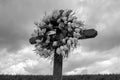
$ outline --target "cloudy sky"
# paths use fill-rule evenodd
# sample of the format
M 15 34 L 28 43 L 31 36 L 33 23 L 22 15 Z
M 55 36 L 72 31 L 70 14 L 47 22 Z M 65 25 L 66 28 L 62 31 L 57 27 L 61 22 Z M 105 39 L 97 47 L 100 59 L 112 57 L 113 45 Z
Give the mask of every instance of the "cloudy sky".
M 98 31 L 98 35 L 96 38 L 92 39 L 84 40 L 80 40 L 80 46 L 72 52 L 68 59 L 64 61 L 63 70 L 63 74 L 97 74 L 102 73 L 100 74 L 108 73 L 106 74 L 113 73 L 120 73 L 120 40 L 120 27 L 119 29 L 120 23 L 120 0 L 0 0 L 0 74 L 44 74 L 44 75 L 48 74 L 52 74 L 53 69 L 53 65 L 49 60 L 41 58 L 33 52 L 34 46 L 30 45 L 28 41 L 32 32 L 33 32 L 34 24 L 35 21 L 39 21 L 46 11 L 47 12 L 51 11 L 55 9 L 71 9 L 75 10 L 78 14 L 77 15 L 80 19 L 84 20 L 86 24 L 86 28 L 94 28 Z

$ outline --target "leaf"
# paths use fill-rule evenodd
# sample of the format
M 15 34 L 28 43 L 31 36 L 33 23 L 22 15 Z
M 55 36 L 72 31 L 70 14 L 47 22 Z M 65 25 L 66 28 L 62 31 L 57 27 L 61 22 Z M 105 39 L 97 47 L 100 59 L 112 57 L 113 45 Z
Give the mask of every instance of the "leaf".
M 67 20 L 67 17 L 62 17 L 62 20 L 65 21 Z
M 40 28 L 42 28 L 47 24 L 44 22 L 40 22 L 39 25 Z
M 68 31 L 71 32 L 72 30 L 72 28 L 70 27 L 68 27 Z
M 37 45 L 39 46 L 36 46 L 36 48 L 38 51 L 42 51 L 41 45 Z
M 54 10 L 52 14 L 52 17 L 55 19 L 57 19 L 60 14 L 59 10 Z
M 32 44 L 36 44 L 36 37 L 33 37 L 29 39 L 29 42 Z
M 38 26 L 39 26 L 39 23 L 38 22 L 34 22 L 35 25 Z
M 64 23 L 62 21 L 61 24 L 60 22 L 58 26 L 60 30 L 61 29 L 64 27 Z
M 48 16 L 44 16 L 42 20 L 42 21 L 46 23 L 50 22 L 50 18 L 52 17 Z
M 41 40 L 37 39 L 36 42 L 39 43 L 43 40 Z
M 46 31 L 46 29 L 42 29 L 42 33 L 45 33 Z
M 52 35 L 56 34 L 56 31 L 50 31 L 46 34 L 48 35 Z
M 38 34 L 39 29 L 38 31 L 38 29 L 34 29 L 34 33 Z
M 37 37 L 39 35 L 36 33 L 32 33 L 31 36 L 33 37 Z

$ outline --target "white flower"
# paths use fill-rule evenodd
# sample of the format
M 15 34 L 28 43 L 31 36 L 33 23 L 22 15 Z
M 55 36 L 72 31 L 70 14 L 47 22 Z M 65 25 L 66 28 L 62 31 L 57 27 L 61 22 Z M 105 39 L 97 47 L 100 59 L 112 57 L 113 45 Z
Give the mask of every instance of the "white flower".
M 46 40 L 47 45 L 49 43 L 51 42 L 48 40 Z
M 57 46 L 57 41 L 54 41 L 53 44 L 53 46 Z
M 79 33 L 81 30 L 80 28 L 75 28 L 75 32 Z
M 67 45 L 62 46 L 64 47 L 64 50 L 68 50 L 68 49 Z
M 62 17 L 62 20 L 65 21 L 67 20 L 67 17 Z
M 56 53 L 58 54 L 62 53 L 61 52 L 60 48 L 57 48 Z
M 73 34 L 75 38 L 80 38 L 81 36 L 81 34 L 79 33 L 74 32 Z
M 71 27 L 72 26 L 71 22 L 68 22 L 68 27 Z
M 42 33 L 45 33 L 46 31 L 46 29 L 42 29 Z
M 40 22 L 39 25 L 40 28 L 44 27 L 46 24 L 45 22 Z
M 76 27 L 75 23 L 71 23 L 71 25 L 74 29 Z
M 51 28 L 54 26 L 51 24 L 47 25 Z
M 62 39 L 62 42 L 65 43 L 66 43 L 66 39 Z
M 60 17 L 57 21 L 59 24 L 61 22 L 61 18 Z
M 71 32 L 72 30 L 72 28 L 70 27 L 68 27 L 68 31 Z
M 60 50 L 63 50 L 65 48 L 62 46 L 60 46 Z
M 71 45 L 71 40 L 69 40 L 71 39 L 67 40 L 67 44 L 70 45 Z
M 61 55 L 65 57 L 65 51 L 63 51 L 65 50 L 61 51 Z
M 43 40 L 41 40 L 37 39 L 36 42 L 39 43 Z

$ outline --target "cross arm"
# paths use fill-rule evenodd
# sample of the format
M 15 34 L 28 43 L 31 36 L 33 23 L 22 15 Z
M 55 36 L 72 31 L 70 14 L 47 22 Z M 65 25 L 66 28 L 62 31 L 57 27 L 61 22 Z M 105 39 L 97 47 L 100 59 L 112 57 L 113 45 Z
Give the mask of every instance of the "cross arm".
M 82 35 L 79 39 L 84 39 L 95 38 L 97 36 L 98 32 L 94 29 L 85 29 L 87 30 L 83 30 Z
M 95 38 L 97 36 L 98 32 L 94 29 L 87 29 L 82 31 L 82 36 L 78 39 L 84 39 Z M 32 44 L 36 44 L 36 39 L 38 39 L 42 37 L 40 36 L 38 37 L 33 37 L 29 39 L 29 42 Z

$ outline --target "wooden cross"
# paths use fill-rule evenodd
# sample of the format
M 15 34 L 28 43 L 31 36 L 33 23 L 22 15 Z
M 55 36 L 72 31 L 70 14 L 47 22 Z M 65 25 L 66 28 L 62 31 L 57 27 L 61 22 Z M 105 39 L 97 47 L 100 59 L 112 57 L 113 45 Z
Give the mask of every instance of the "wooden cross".
M 54 65 L 53 65 L 53 80 L 62 80 L 62 65 L 63 65 L 63 56 L 56 53 L 56 51 L 55 51 L 55 54 L 54 54 Z M 95 38 L 97 36 L 97 31 L 95 29 L 86 29 L 86 30 L 83 30 L 83 32 L 82 32 L 82 36 L 77 39 L 89 39 L 89 38 Z M 36 39 L 35 37 L 34 38 L 32 37 L 32 38 L 30 38 L 30 40 L 29 40 L 31 44 L 35 44 L 37 42 L 35 41 Z M 55 50 L 56 50 L 56 49 Z

